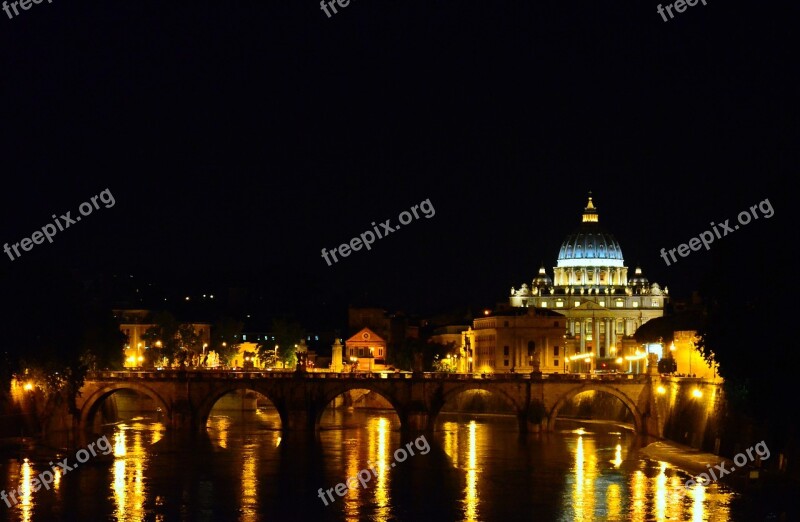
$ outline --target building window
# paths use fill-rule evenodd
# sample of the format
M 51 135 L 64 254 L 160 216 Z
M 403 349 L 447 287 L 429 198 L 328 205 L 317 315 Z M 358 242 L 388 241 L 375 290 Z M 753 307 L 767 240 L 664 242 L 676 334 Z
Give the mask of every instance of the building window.
M 559 346 L 555 345 L 553 349 L 553 355 L 554 357 L 558 357 L 559 355 Z
M 556 307 L 559 308 L 563 307 L 563 301 L 560 301 L 560 300 L 556 302 Z
M 604 300 L 600 300 L 599 303 L 600 306 L 605 307 L 605 302 Z
M 535 342 L 533 341 L 529 341 L 528 344 L 528 356 L 532 356 L 535 351 Z
M 246 336 L 244 333 L 242 336 L 242 340 L 245 341 L 246 341 Z
M 547 305 L 547 301 L 541 301 L 541 307 L 545 307 L 546 309 Z
M 507 360 L 504 360 L 504 366 L 507 366 L 505 367 L 509 366 L 509 360 L 505 359 Z
M 659 301 L 657 299 L 653 299 L 652 302 L 651 306 L 654 307 L 659 307 Z
M 509 327 L 509 323 L 508 321 L 504 321 L 504 327 Z
M 559 362 L 557 359 L 553 361 L 553 365 L 557 367 L 559 366 Z
M 632 304 L 633 307 L 635 308 L 639 306 L 639 302 L 637 301 L 633 301 Z
M 509 355 L 509 346 L 504 346 L 504 347 L 503 351 L 505 356 Z
M 616 332 L 619 333 L 623 333 L 624 331 L 624 324 L 622 320 L 621 320 L 617 322 Z
M 616 303 L 616 307 L 620 308 L 624 306 L 624 302 L 621 300 L 617 300 Z
M 580 306 L 580 302 L 581 301 L 577 300 L 574 302 L 574 306 L 576 307 Z

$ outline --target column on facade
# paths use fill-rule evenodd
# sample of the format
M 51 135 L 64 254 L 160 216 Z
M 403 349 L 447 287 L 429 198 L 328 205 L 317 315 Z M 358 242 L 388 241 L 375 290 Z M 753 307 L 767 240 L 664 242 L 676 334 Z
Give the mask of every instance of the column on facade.
M 614 316 L 610 319 L 611 329 L 611 336 L 610 341 L 612 348 L 617 348 L 617 320 Z
M 583 319 L 579 319 L 581 320 L 577 323 L 578 329 L 578 334 L 580 338 L 580 353 L 583 353 L 585 350 L 585 338 L 586 326 Z
M 599 356 L 600 336 L 600 320 L 596 318 L 593 321 L 594 330 L 593 339 L 593 345 L 595 356 Z
M 549 337 L 545 334 L 542 342 L 544 347 L 539 351 L 540 369 L 547 364 L 547 359 L 550 353 L 549 341 Z
M 604 340 L 604 344 L 606 357 L 610 357 L 610 348 L 611 326 L 611 321 L 609 318 L 605 318 L 604 321 L 605 331 Z

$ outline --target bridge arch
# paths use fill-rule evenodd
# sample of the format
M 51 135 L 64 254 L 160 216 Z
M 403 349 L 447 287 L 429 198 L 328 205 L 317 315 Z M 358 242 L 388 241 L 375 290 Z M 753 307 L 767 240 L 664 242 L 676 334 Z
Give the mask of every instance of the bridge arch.
M 288 416 L 286 408 L 268 391 L 257 385 L 245 382 L 240 382 L 236 383 L 231 383 L 213 390 L 213 393 L 208 394 L 198 407 L 196 415 L 196 425 L 199 430 L 205 430 L 212 411 L 217 402 L 226 395 L 242 390 L 255 392 L 267 398 L 273 406 L 277 409 L 280 419 L 282 429 L 288 425 Z
M 571 389 L 564 393 L 558 398 L 550 411 L 548 423 L 548 431 L 554 431 L 559 410 L 568 402 L 577 395 L 584 392 L 595 391 L 606 393 L 611 395 L 620 400 L 633 415 L 635 432 L 638 434 L 644 433 L 644 428 L 642 416 L 634 401 L 623 392 L 607 385 L 591 384 L 583 384 Z
M 432 405 L 431 412 L 434 417 L 438 416 L 447 401 L 453 399 L 462 393 L 476 390 L 480 390 L 488 392 L 493 395 L 500 396 L 518 413 L 525 410 L 524 405 L 519 404 L 518 398 L 510 394 L 505 390 L 504 386 L 489 382 L 482 382 L 469 382 L 445 389 L 437 401 Z
M 135 382 L 120 382 L 103 386 L 91 394 L 83 404 L 80 414 L 79 427 L 84 430 L 93 424 L 96 413 L 99 408 L 106 399 L 115 393 L 123 390 L 132 391 L 147 396 L 155 402 L 164 414 L 165 420 L 171 418 L 171 411 L 167 402 L 156 391 L 145 385 Z
M 477 381 L 475 382 L 468 382 L 452 386 L 445 386 L 440 394 L 431 402 L 430 411 L 430 423 L 431 429 L 436 429 L 438 417 L 447 402 L 454 400 L 459 394 L 477 390 L 484 391 L 494 396 L 499 397 L 510 406 L 513 412 L 518 418 L 520 433 L 527 432 L 527 412 L 526 405 L 520 403 L 520 397 L 514 395 L 508 392 L 505 386 L 501 384 L 492 382 Z
M 405 410 L 395 397 L 380 386 L 376 386 L 367 381 L 356 382 L 339 385 L 327 390 L 323 393 L 313 418 L 313 426 L 315 430 L 319 429 L 321 420 L 324 413 L 338 396 L 353 390 L 368 390 L 378 395 L 389 403 L 392 409 L 399 418 L 402 429 L 406 424 Z

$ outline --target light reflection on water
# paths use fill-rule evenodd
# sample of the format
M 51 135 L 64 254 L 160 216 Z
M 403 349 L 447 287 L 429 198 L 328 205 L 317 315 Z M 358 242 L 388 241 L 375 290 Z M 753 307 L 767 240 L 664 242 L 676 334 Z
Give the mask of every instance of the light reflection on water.
M 339 520 L 428 519 L 426 515 L 455 520 L 510 520 L 524 512 L 526 519 L 576 521 L 605 520 L 730 520 L 733 494 L 722 485 L 696 486 L 685 496 L 678 492 L 688 476 L 666 463 L 640 458 L 635 437 L 627 432 L 612 432 L 597 423 L 580 429 L 518 438 L 515 419 L 492 416 L 443 415 L 436 433 L 425 435 L 432 450 L 426 455 L 411 456 L 402 463 L 395 461 L 394 451 L 415 439 L 402 438 L 393 412 L 354 412 L 331 416 L 332 423 L 313 440 L 284 435 L 275 429 L 277 413 L 237 413 L 211 416 L 206 443 L 195 444 L 171 437 L 160 422 L 128 421 L 107 428 L 114 453 L 67 473 L 56 472 L 51 489 L 34 491 L 33 478 L 49 467 L 47 462 L 4 460 L 0 473 L 0 489 L 16 488 L 19 503 L 10 510 L 0 503 L 0 520 L 30 521 L 57 518 L 91 520 L 304 520 L 312 517 Z M 319 498 L 317 488 L 327 489 L 358 475 L 361 470 L 372 470 L 366 489 L 357 484 L 326 507 Z M 62 456 L 74 462 L 74 452 Z

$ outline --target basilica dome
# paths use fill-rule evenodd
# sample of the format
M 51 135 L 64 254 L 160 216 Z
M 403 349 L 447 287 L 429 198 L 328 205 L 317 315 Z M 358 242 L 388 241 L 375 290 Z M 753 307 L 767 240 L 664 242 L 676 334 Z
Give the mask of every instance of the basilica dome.
M 620 246 L 614 236 L 599 225 L 597 210 L 594 205 L 590 196 L 583 214 L 581 225 L 563 241 L 557 260 L 557 267 L 588 267 L 592 266 L 613 267 L 623 267 L 624 261 Z

